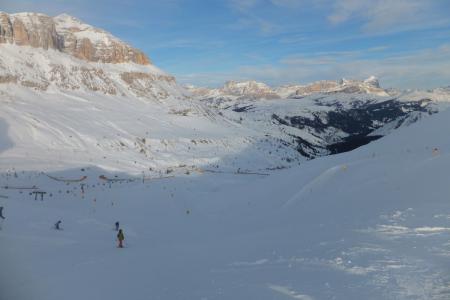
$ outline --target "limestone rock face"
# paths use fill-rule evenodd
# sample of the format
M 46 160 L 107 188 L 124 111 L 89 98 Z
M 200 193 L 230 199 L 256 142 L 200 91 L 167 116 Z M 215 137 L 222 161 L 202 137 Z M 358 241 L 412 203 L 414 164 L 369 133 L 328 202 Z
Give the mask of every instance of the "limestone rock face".
M 33 13 L 29 13 L 7 14 L 0 11 L 0 43 L 11 43 L 22 46 L 29 46 L 37 48 L 50 49 L 58 50 L 69 54 L 81 59 L 94 62 L 113 63 L 113 64 L 131 62 L 142 65 L 147 65 L 151 64 L 149 58 L 141 51 L 130 46 L 106 31 L 88 25 L 75 18 L 65 14 L 53 18 L 43 14 Z
M 0 13 L 0 43 L 14 43 L 18 45 L 25 45 L 37 48 L 52 49 L 56 49 L 60 50 L 63 42 L 62 38 L 58 35 L 52 18 L 43 14 L 31 13 L 22 13 L 11 15 L 4 13 Z
M 327 92 L 331 90 L 335 89 L 340 86 L 337 82 L 333 81 L 318 81 L 298 89 L 295 94 L 298 95 L 303 95 L 322 92 Z
M 144 53 L 137 49 L 133 48 L 104 30 L 98 29 L 86 24 L 75 18 L 66 14 L 62 14 L 54 18 L 55 25 L 59 34 L 64 38 L 64 45 L 62 51 L 70 54 L 76 57 L 90 61 L 108 63 L 116 63 L 133 62 L 137 64 L 146 65 L 150 64 L 150 61 Z
M 13 43 L 14 38 L 13 35 L 13 27 L 10 19 L 8 14 L 1 12 L 0 13 L 0 43 Z

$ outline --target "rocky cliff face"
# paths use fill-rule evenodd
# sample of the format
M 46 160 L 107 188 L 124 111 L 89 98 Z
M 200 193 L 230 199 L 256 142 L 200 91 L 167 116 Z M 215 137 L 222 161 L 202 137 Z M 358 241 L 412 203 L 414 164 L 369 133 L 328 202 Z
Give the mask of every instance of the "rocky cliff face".
M 42 14 L 34 13 L 29 13 L 7 14 L 0 11 L 0 43 L 7 43 L 38 48 L 58 50 L 87 61 L 107 63 L 120 63 L 131 62 L 142 65 L 147 65 L 151 63 L 147 56 L 141 51 L 130 46 L 106 31 L 92 27 L 69 15 L 63 14 L 53 18 Z
M 63 37 L 64 43 L 62 50 L 78 58 L 96 62 L 111 63 L 117 63 L 132 62 L 143 65 L 150 64 L 150 61 L 142 51 L 133 48 L 105 31 L 88 25 L 73 17 L 66 14 L 62 14 L 53 18 L 58 34 Z
M 36 48 L 53 49 L 61 50 L 63 43 L 63 39 L 57 32 L 52 18 L 43 14 L 31 13 L 22 13 L 11 15 L 4 13 L 0 13 L 0 43 L 14 43 L 18 45 L 22 45 L 31 46 Z
M 52 17 L 37 13 L 27 13 L 9 14 L 0 12 L 0 85 L 14 84 L 40 91 L 46 91 L 54 89 L 66 91 L 96 92 L 111 95 L 137 97 L 159 102 L 167 102 L 174 98 L 185 99 L 184 90 L 176 83 L 175 78 L 155 67 L 144 53 L 130 46 L 106 31 L 94 27 L 66 14 Z

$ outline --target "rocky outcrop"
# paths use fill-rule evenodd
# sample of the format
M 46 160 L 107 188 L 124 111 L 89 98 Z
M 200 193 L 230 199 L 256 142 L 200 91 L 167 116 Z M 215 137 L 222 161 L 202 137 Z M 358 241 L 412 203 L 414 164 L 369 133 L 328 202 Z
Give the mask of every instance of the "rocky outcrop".
M 37 48 L 52 49 L 56 49 L 60 50 L 62 47 L 63 41 L 56 31 L 55 25 L 52 18 L 43 14 L 31 13 L 23 13 L 11 15 L 4 13 L 0 13 L 0 43 L 14 43 L 18 45 L 22 45 L 31 46 Z
M 0 11 L 0 43 L 10 43 L 22 46 L 29 46 L 37 48 L 50 49 L 55 49 L 69 54 L 81 59 L 94 62 L 111 63 L 124 63 L 131 62 L 142 65 L 147 65 L 151 64 L 149 58 L 141 51 L 130 46 L 107 32 L 84 23 L 77 19 L 68 15 L 64 14 L 53 18 L 42 14 L 34 13 L 29 13 L 7 14 Z
M 380 87 L 379 82 L 377 78 L 372 76 L 367 79 L 363 81 L 359 80 L 351 80 L 343 79 L 336 81 L 330 81 L 328 80 L 315 82 L 308 85 L 303 86 L 296 89 L 295 93 L 290 96 L 294 96 L 292 97 L 304 96 L 316 93 L 344 93 L 351 94 L 355 93 L 364 94 L 372 94 L 380 96 L 388 96 L 388 94 L 385 90 Z
M 333 81 L 319 81 L 300 88 L 295 92 L 295 95 L 305 95 L 315 93 L 327 92 L 331 90 L 336 89 L 339 85 L 337 82 Z
M 8 14 L 1 12 L 0 13 L 0 43 L 13 43 L 14 39 L 13 35 L 13 29 L 11 21 Z
M 142 97 L 146 95 L 151 95 L 157 99 L 165 99 L 169 97 L 169 93 L 165 90 L 158 87 L 155 83 L 160 82 L 166 82 L 171 84 L 175 84 L 175 78 L 171 76 L 163 75 L 155 75 L 146 73 L 138 72 L 125 72 L 120 75 L 122 80 L 128 85 L 128 89 L 138 96 Z
M 141 51 L 132 47 L 105 31 L 88 25 L 73 17 L 66 14 L 63 14 L 53 18 L 58 33 L 64 38 L 63 51 L 72 55 L 78 58 L 96 62 L 111 63 L 118 63 L 133 62 L 137 64 L 146 65 L 150 64 L 148 57 Z

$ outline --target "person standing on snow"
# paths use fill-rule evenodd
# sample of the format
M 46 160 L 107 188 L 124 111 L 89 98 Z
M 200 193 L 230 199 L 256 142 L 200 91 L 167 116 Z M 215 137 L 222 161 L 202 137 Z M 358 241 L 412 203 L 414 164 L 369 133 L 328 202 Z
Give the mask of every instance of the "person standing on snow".
M 118 247 L 121 248 L 123 248 L 123 244 L 124 236 L 122 229 L 119 229 L 119 231 L 117 235 L 117 238 L 119 243 Z
M 119 221 L 115 222 L 115 231 L 119 231 L 119 222 L 117 222 Z

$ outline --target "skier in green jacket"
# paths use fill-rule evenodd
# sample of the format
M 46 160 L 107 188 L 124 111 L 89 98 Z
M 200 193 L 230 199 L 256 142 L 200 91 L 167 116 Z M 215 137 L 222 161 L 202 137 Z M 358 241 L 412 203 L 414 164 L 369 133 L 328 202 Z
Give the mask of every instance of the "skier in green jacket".
M 119 229 L 119 231 L 117 235 L 117 238 L 119 243 L 118 247 L 121 248 L 123 248 L 123 244 L 124 236 L 122 229 Z

